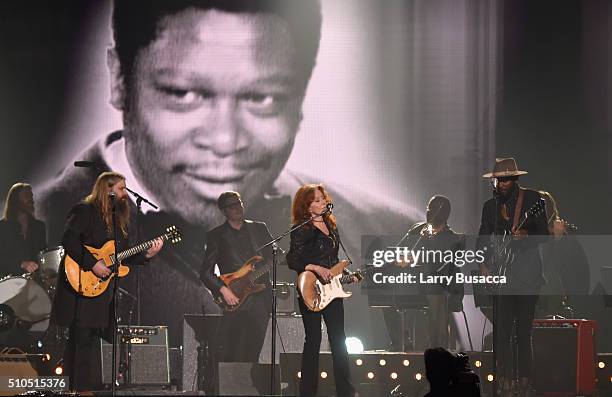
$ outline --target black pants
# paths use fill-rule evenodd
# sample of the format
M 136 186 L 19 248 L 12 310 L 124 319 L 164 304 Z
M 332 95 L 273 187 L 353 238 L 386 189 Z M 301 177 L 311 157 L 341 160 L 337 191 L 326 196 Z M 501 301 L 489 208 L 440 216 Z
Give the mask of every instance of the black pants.
M 308 310 L 300 298 L 299 304 L 305 331 L 305 340 L 302 358 L 302 364 L 300 388 L 300 396 L 311 397 L 317 394 L 319 370 L 319 354 L 322 335 L 321 330 L 321 318 L 325 319 L 332 355 L 337 397 L 348 397 L 354 395 L 354 390 L 350 379 L 349 360 L 345 341 L 343 300 L 336 299 L 320 312 L 313 312 Z
M 74 324 L 69 331 L 69 337 L 63 357 L 64 369 L 64 375 L 69 377 L 70 386 L 70 390 L 77 391 L 89 391 L 102 389 L 101 356 L 100 344 L 102 332 L 99 328 L 78 327 Z
M 219 327 L 217 338 L 218 344 L 217 361 L 224 362 L 258 362 L 261 350 L 266 334 L 271 306 L 270 295 L 269 291 L 265 291 L 250 296 L 240 309 L 235 312 L 229 312 L 225 313 Z
M 532 347 L 532 332 L 535 309 L 538 297 L 533 295 L 510 295 L 506 296 L 502 295 L 497 298 L 496 324 L 494 324 L 496 335 L 495 347 L 497 351 L 497 372 L 499 377 L 513 378 L 513 361 L 514 357 L 513 350 L 514 346 L 513 339 L 513 330 L 516 329 L 516 349 L 517 373 L 519 377 L 531 377 L 532 371 L 533 350 Z
M 439 347 L 449 348 L 449 338 L 450 316 L 448 305 L 448 296 L 443 292 L 440 293 L 426 296 L 428 304 L 428 326 L 430 347 L 434 348 Z
M 436 294 L 425 295 L 428 308 L 427 315 L 428 319 L 427 324 L 427 330 L 429 338 L 428 344 L 420 340 L 417 345 L 417 339 L 415 333 L 419 318 L 415 310 L 407 310 L 405 314 L 406 323 L 405 326 L 405 342 L 406 346 L 402 346 L 401 341 L 401 335 L 402 321 L 401 314 L 394 308 L 389 307 L 383 308 L 383 316 L 391 343 L 391 349 L 394 351 L 415 351 L 426 348 L 442 347 L 449 348 L 449 331 L 451 314 L 449 310 L 448 297 L 445 293 L 441 292 Z

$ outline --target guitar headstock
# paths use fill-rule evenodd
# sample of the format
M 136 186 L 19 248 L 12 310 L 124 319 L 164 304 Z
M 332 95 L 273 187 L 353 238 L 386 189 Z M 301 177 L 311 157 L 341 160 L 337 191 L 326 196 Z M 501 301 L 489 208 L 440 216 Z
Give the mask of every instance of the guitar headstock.
M 362 270 L 360 269 L 351 274 L 351 276 L 355 277 L 357 280 L 357 282 L 361 282 L 364 278 L 364 275 Z
M 181 241 L 182 239 L 182 234 L 180 230 L 175 226 L 174 225 L 166 228 L 166 232 L 165 236 L 167 240 L 175 244 Z
M 527 212 L 527 216 L 530 217 L 535 217 L 541 214 L 545 211 L 545 201 L 543 198 L 539 198 L 532 206 Z

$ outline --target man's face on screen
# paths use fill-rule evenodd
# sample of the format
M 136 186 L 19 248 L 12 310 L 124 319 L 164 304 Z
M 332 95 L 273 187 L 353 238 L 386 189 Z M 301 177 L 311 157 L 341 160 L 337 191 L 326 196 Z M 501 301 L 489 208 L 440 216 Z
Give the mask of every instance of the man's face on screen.
M 215 202 L 223 191 L 238 191 L 247 203 L 254 203 L 272 184 L 287 161 L 301 118 L 301 108 L 305 84 L 303 75 L 297 75 L 293 44 L 285 21 L 276 16 L 263 14 L 234 14 L 211 10 L 188 9 L 164 20 L 157 38 L 138 53 L 134 66 L 132 85 L 125 99 L 127 107 L 124 115 L 127 155 L 136 175 L 168 211 L 178 214 L 193 224 L 209 225 L 220 216 Z

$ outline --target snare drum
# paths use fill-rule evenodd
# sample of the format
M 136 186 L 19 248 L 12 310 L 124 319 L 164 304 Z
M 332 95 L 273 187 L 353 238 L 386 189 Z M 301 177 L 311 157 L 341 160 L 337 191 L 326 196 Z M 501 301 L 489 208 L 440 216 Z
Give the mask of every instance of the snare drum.
M 0 304 L 5 304 L 11 307 L 18 319 L 27 321 L 32 324 L 29 331 L 46 331 L 49 325 L 49 319 L 51 311 L 51 300 L 43 287 L 27 276 L 10 276 L 0 279 Z
M 64 255 L 64 248 L 61 246 L 57 246 L 48 248 L 42 251 L 38 255 L 38 263 L 40 271 L 42 277 L 54 276 L 58 274 L 60 265 Z

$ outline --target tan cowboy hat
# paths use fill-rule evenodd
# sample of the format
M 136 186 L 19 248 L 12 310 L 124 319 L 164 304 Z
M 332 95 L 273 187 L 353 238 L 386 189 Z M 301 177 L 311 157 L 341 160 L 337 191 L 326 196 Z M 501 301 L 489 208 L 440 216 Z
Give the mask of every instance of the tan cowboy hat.
M 527 174 L 527 172 L 518 169 L 515 159 L 512 157 L 508 158 L 496 158 L 494 167 L 493 172 L 487 173 L 483 175 L 483 178 L 492 178 L 507 177 L 518 176 Z

